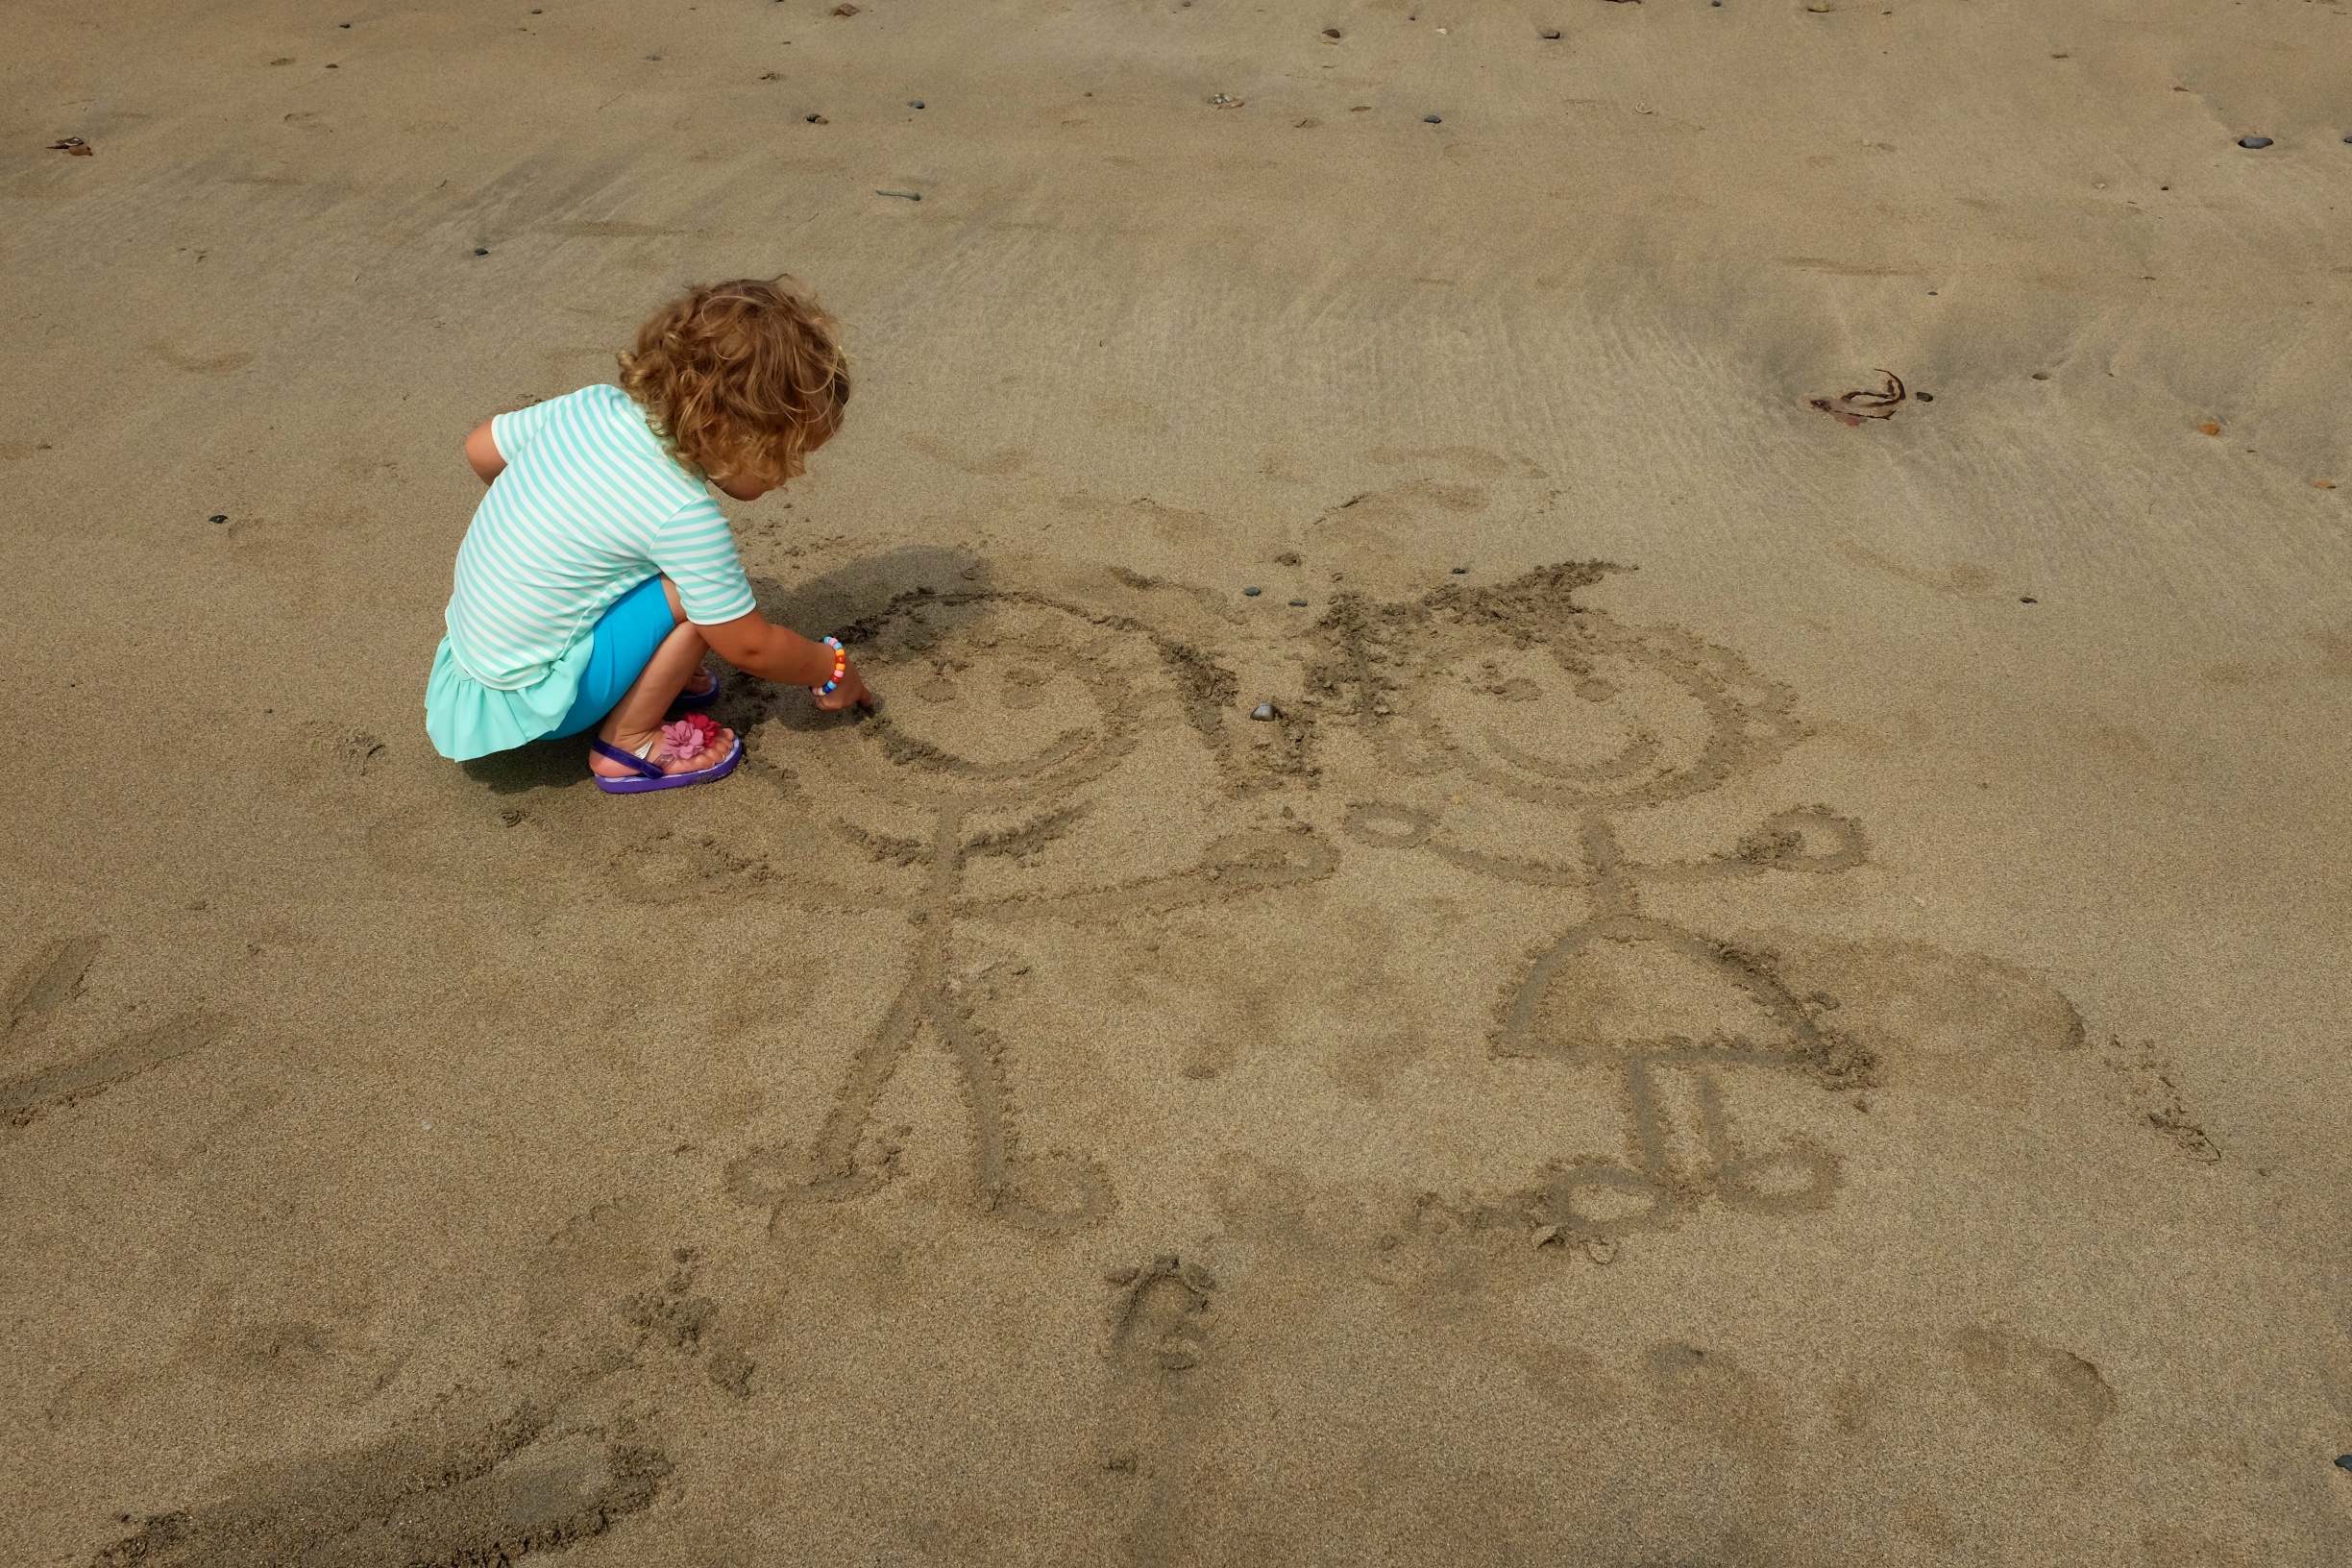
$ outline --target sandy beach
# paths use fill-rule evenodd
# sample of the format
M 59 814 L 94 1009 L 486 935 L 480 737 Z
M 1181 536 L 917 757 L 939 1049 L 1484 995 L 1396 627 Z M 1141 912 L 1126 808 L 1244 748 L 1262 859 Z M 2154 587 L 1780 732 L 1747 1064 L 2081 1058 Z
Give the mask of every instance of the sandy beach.
M 0 550 L 12 755 L 0 822 L 0 1563 L 35 1565 L 1457 1565 L 2270 1568 L 2352 1562 L 2352 1146 L 2346 1139 L 2352 642 L 2352 8 L 2339 0 L 1375 0 L 965 6 L 919 0 L 9 4 L 0 71 Z M 639 321 L 686 283 L 790 272 L 842 319 L 858 382 L 845 428 L 801 481 L 727 513 L 769 617 L 849 641 L 884 703 L 861 723 L 731 671 L 718 716 L 747 735 L 747 765 L 715 787 L 607 797 L 570 741 L 458 766 L 427 742 L 422 695 L 477 483 L 459 445 L 488 416 L 606 380 Z

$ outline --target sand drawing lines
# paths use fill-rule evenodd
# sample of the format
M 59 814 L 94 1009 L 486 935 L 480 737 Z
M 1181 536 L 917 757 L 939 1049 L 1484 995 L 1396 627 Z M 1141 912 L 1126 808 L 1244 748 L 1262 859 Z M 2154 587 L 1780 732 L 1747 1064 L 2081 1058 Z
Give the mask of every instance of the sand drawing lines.
M 1063 1151 L 1030 1154 L 1018 1146 L 1008 1062 L 1016 1045 L 988 1027 L 959 982 L 960 942 L 968 926 L 1042 919 L 1084 920 L 1233 897 L 1327 875 L 1336 858 L 1309 833 L 1243 832 L 1215 839 L 1193 866 L 1114 885 L 1035 892 L 979 892 L 969 886 L 973 865 L 992 856 L 1026 862 L 1079 822 L 1090 807 L 1085 790 L 1109 775 L 1136 747 L 1142 713 L 1168 705 L 1144 702 L 1139 685 L 1154 678 L 1174 689 L 1177 709 L 1213 748 L 1219 716 L 1191 698 L 1202 680 L 1224 674 L 1191 649 L 1131 621 L 1013 591 L 908 595 L 857 630 L 860 662 L 894 680 L 892 708 L 871 721 L 822 731 L 813 751 L 843 782 L 842 798 L 889 800 L 922 825 L 919 834 L 895 835 L 838 820 L 835 827 L 877 863 L 897 869 L 912 884 L 887 897 L 844 893 L 848 907 L 902 909 L 917 932 L 902 981 L 873 1030 L 855 1050 L 830 1111 L 804 1151 L 753 1150 L 729 1164 L 727 1185 L 743 1201 L 774 1206 L 849 1199 L 874 1190 L 896 1174 L 895 1153 L 872 1137 L 879 1104 L 919 1037 L 927 1033 L 954 1061 L 969 1119 L 976 1195 L 983 1209 L 1015 1225 L 1051 1231 L 1079 1227 L 1105 1214 L 1114 1200 L 1108 1176 L 1094 1161 Z
M 223 1024 L 216 1015 L 189 1011 L 126 1034 L 101 1048 L 30 1073 L 0 1080 L 0 1127 L 24 1127 L 39 1116 L 89 1098 L 211 1041 Z M 53 1016 L 78 993 L 104 943 L 102 937 L 85 936 L 55 941 L 40 948 L 19 968 L 1 996 L 0 1051 L 12 1055 L 37 1041 L 48 1030 Z
M 1756 1155 L 1740 1151 L 1727 1105 L 1726 1074 L 1757 1066 L 1801 1071 L 1831 1086 L 1862 1082 L 1874 1062 L 1784 984 L 1768 954 L 1752 952 L 1643 910 L 1643 891 L 1664 884 L 1842 870 L 1863 863 L 1867 847 L 1858 822 L 1820 805 L 1770 814 L 1728 853 L 1690 863 L 1630 860 L 1621 847 L 1617 818 L 1706 793 L 1757 770 L 1802 736 L 1787 693 L 1759 678 L 1733 654 L 1669 628 L 1633 628 L 1572 600 L 1605 569 L 1569 563 L 1487 590 L 1445 588 L 1411 605 L 1337 604 L 1318 629 L 1326 657 L 1316 673 L 1327 689 L 1354 688 L 1359 716 L 1384 767 L 1404 775 L 1464 779 L 1565 818 L 1575 856 L 1559 865 L 1458 845 L 1432 813 L 1393 804 L 1359 804 L 1346 817 L 1346 832 L 1364 845 L 1427 853 L 1482 876 L 1580 897 L 1585 912 L 1535 955 L 1504 1000 L 1493 1042 L 1498 1055 L 1611 1062 L 1619 1076 L 1628 1130 L 1627 1159 L 1575 1158 L 1545 1173 L 1537 1198 L 1539 1215 L 1568 1238 L 1605 1241 L 1628 1232 L 1674 1226 L 1703 1198 L 1768 1213 L 1826 1204 L 1839 1183 L 1836 1156 L 1801 1139 Z

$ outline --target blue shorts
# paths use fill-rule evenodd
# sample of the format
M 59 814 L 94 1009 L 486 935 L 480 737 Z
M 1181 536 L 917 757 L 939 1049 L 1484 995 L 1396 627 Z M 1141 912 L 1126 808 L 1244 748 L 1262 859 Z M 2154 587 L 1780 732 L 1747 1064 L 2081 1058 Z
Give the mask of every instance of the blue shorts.
M 572 707 L 552 734 L 559 737 L 579 734 L 598 725 L 630 689 L 677 623 L 664 590 L 662 578 L 658 575 L 625 594 L 606 610 L 592 631 L 593 646 Z

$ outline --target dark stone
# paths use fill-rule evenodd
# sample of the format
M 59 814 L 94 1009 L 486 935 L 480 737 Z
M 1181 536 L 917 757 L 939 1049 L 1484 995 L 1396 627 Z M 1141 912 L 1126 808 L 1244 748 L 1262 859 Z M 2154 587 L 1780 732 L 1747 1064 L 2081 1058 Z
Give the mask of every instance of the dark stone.
M 1554 28 L 1541 29 L 1539 36 L 1546 40 L 1558 40 L 1562 36 L 1560 30 Z
M 2261 150 L 2274 145 L 2272 138 L 2261 135 L 2247 135 L 2239 138 L 2238 145 L 2248 150 Z
M 2337 1466 L 2352 1472 L 2352 1454 L 2339 1456 L 2334 1461 Z M 2346 136 L 2346 140 L 2352 143 L 2352 136 Z
M 1440 116 L 1433 114 L 1424 115 L 1424 123 L 1434 125 L 1442 123 Z
M 1272 702 L 1262 702 L 1254 708 L 1250 716 L 1253 721 L 1267 722 L 1274 721 L 1278 716 L 1278 711 Z
M 491 253 L 485 248 L 476 247 L 472 253 L 477 257 L 485 257 Z
M 1300 598 L 1295 598 L 1288 600 L 1289 607 L 1306 607 L 1309 602 L 1306 599 Z
M 908 107 L 919 110 L 925 109 L 925 104 L 923 100 L 919 99 L 909 101 Z
M 1452 575 L 1467 575 L 1470 569 L 1465 565 L 1458 565 L 1451 569 Z
M 1262 591 L 1260 586 L 1245 586 L 1242 592 L 1245 597 L 1259 597 Z
M 209 517 L 209 522 L 216 525 L 224 524 L 229 520 L 227 514 L 214 514 Z
M 1934 401 L 1934 394 L 1923 391 L 1914 394 L 1918 401 L 1924 403 Z
M 2038 600 L 2030 596 L 2021 596 L 2020 600 L 2020 603 L 2030 604 L 2034 604 L 2038 603 Z

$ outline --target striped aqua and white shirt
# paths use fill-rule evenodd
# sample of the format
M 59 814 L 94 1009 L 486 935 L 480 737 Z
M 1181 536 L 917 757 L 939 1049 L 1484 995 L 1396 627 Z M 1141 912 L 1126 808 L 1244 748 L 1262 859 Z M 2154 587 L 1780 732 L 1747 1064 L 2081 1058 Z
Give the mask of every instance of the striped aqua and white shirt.
M 454 590 L 445 617 L 452 651 L 464 672 L 484 687 L 514 692 L 535 684 L 619 598 L 657 575 L 673 579 L 690 622 L 716 625 L 749 613 L 756 604 L 725 518 L 701 482 L 662 446 L 639 405 L 616 385 L 599 384 L 493 420 L 492 438 L 506 466 L 478 504 L 456 555 Z

